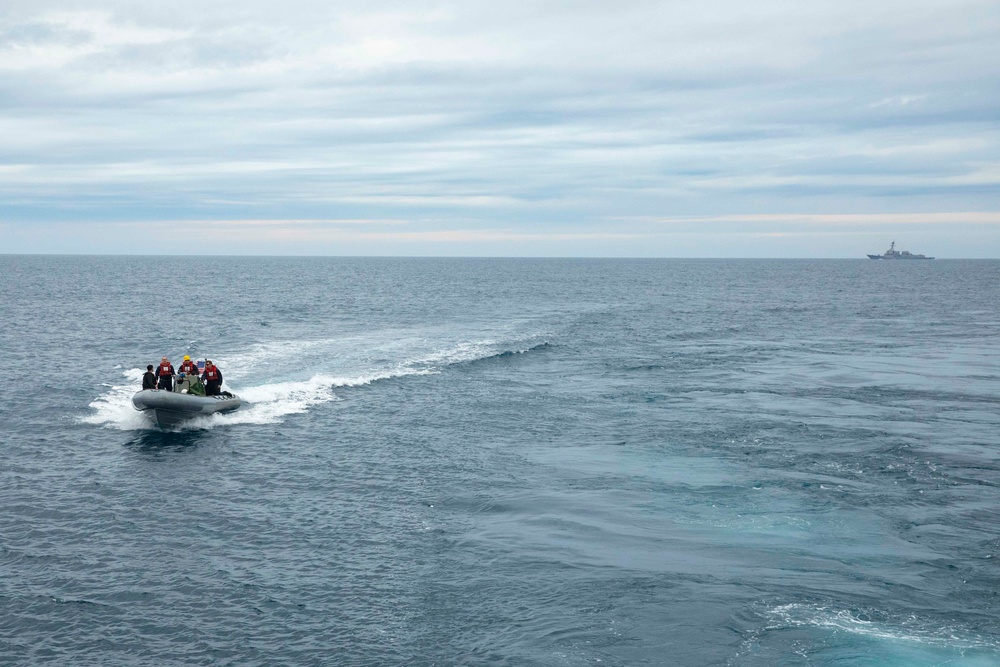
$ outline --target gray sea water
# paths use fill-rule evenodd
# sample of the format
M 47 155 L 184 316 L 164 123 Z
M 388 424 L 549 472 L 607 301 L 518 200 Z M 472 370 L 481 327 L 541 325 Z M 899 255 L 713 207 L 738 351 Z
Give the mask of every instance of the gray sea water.
M 418 259 L 0 256 L 0 430 L 0 665 L 455 665 L 996 666 L 1000 659 L 1000 262 Z M 143 368 L 163 355 L 214 358 L 245 408 L 162 432 L 129 406 Z

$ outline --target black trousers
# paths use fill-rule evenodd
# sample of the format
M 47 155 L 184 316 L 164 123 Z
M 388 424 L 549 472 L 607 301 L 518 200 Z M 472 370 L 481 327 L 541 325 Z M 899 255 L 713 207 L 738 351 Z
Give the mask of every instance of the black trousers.
M 165 377 L 160 377 L 158 381 L 158 388 L 163 389 L 169 391 L 173 391 L 173 384 L 172 377 L 167 376 Z
M 206 384 L 206 395 L 211 396 L 216 396 L 221 394 L 221 381 L 208 381 Z

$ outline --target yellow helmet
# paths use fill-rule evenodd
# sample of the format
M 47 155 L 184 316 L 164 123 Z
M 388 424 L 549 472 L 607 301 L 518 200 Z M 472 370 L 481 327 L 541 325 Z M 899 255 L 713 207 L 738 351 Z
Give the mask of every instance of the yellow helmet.
M 186 355 L 185 354 L 184 359 L 185 361 L 189 361 L 190 360 L 190 356 Z

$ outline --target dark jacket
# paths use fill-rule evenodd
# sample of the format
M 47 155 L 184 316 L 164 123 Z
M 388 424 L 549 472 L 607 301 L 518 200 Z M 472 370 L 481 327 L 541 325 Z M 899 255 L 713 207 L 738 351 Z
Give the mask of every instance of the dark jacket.
M 205 383 L 221 384 L 223 380 L 223 377 L 220 369 L 216 366 L 213 366 L 216 375 L 215 379 L 208 379 L 208 367 L 205 371 L 202 375 L 201 378 L 207 382 Z
M 142 381 L 142 390 L 152 389 L 156 389 L 156 377 L 154 373 L 150 371 L 146 371 L 143 376 Z

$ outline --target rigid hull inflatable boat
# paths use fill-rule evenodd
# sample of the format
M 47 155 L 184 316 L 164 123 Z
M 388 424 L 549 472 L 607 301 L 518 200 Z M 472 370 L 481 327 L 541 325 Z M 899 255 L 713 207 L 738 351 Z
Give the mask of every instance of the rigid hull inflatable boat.
M 242 402 L 238 396 L 226 392 L 219 396 L 201 396 L 164 390 L 153 389 L 138 392 L 132 398 L 132 403 L 135 409 L 150 414 L 160 427 L 170 427 L 191 418 L 235 410 L 241 406 Z

